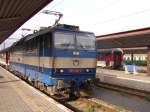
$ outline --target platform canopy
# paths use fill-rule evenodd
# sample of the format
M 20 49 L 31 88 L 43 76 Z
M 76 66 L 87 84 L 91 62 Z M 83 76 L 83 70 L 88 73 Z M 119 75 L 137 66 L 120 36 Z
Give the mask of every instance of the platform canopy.
M 140 47 L 145 47 L 150 45 L 150 28 L 142 28 L 144 29 L 139 29 L 130 31 L 122 32 L 110 34 L 97 36 L 96 40 L 97 42 L 97 48 L 100 49 L 116 48 L 125 48 Z
M 6 39 L 15 31 L 24 23 L 28 20 L 39 11 L 52 1 L 53 0 L 0 0 L 0 43 L 1 43 Z
M 123 52 L 126 54 L 133 54 L 131 53 L 138 54 L 146 54 L 147 53 L 147 49 L 149 48 L 146 47 L 138 47 L 134 48 L 122 48 Z

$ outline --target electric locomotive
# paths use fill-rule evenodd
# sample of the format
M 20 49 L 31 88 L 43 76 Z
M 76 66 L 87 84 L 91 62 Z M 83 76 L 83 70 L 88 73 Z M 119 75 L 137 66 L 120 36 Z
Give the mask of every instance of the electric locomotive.
M 88 81 L 94 78 L 95 78 L 96 70 L 96 60 L 97 62 L 96 56 L 95 37 L 94 33 L 90 32 L 79 31 L 79 27 L 76 26 L 66 25 L 65 24 L 61 25 L 60 24 L 52 28 L 50 27 L 40 31 L 36 32 L 25 37 L 19 40 L 19 41 L 10 47 L 9 51 L 10 53 L 9 68 L 18 72 L 29 80 L 35 82 L 39 82 L 43 84 L 49 91 L 51 95 L 63 93 L 68 93 L 79 94 L 80 88 Z

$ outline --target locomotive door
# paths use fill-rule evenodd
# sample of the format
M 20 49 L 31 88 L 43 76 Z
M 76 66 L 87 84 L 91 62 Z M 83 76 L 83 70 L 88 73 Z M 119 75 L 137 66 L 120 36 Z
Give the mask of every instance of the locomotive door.
M 44 73 L 44 69 L 46 68 L 50 68 L 50 40 L 49 36 L 50 38 L 49 34 L 47 34 L 45 35 L 41 37 L 40 36 L 39 43 L 39 72 L 43 74 L 47 74 L 45 73 L 47 72 Z

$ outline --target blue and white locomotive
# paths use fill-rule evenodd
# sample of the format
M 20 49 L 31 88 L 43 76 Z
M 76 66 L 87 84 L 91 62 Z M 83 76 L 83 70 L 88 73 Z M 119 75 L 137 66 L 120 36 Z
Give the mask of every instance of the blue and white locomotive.
M 26 36 L 16 43 L 9 48 L 10 55 L 9 66 L 10 69 L 17 71 L 20 73 L 25 77 L 32 81 L 39 82 L 43 84 L 48 88 L 49 88 L 50 94 L 56 94 L 61 90 L 63 91 L 69 88 L 77 88 L 72 91 L 74 92 L 78 90 L 79 90 L 81 85 L 88 80 L 95 78 L 96 70 L 96 54 L 95 39 L 95 35 L 91 32 L 87 32 L 79 31 L 79 29 L 77 26 L 65 25 L 58 25 L 52 28 L 47 28 L 30 35 Z

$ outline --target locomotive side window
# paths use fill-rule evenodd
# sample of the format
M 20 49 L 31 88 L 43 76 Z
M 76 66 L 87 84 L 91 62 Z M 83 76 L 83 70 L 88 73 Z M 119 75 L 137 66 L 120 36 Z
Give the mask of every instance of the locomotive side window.
M 39 40 L 39 42 L 40 52 L 43 48 L 43 40 L 42 36 Z
M 64 33 L 57 32 L 53 35 L 55 35 L 54 39 L 55 38 L 54 40 L 55 42 L 55 48 L 62 49 L 75 49 L 75 35 L 71 33 Z
M 33 52 L 36 56 L 38 53 L 38 39 L 36 38 L 33 39 L 33 45 L 32 43 L 33 48 Z
M 44 54 L 44 39 L 42 35 L 39 39 L 39 52 L 42 57 Z
M 43 55 L 44 57 L 45 53 L 47 53 L 47 49 L 50 49 L 52 46 L 52 42 L 51 33 L 47 33 L 49 34 L 41 35 L 38 39 L 39 53 L 42 57 Z
M 30 49 L 33 50 L 34 48 L 34 39 L 30 40 Z
M 43 39 L 44 43 L 44 49 L 47 49 L 48 47 L 48 41 L 47 43 L 48 39 L 47 35 L 43 37 L 45 38 Z
M 37 39 L 35 37 L 33 40 L 33 49 L 35 50 L 37 47 Z
M 30 42 L 31 41 L 27 42 L 27 51 L 31 49 L 31 45 Z
M 46 36 L 45 34 L 44 41 L 44 48 L 49 49 L 50 49 L 52 45 L 51 42 L 52 42 L 51 39 L 52 41 L 51 34 L 47 34 Z

